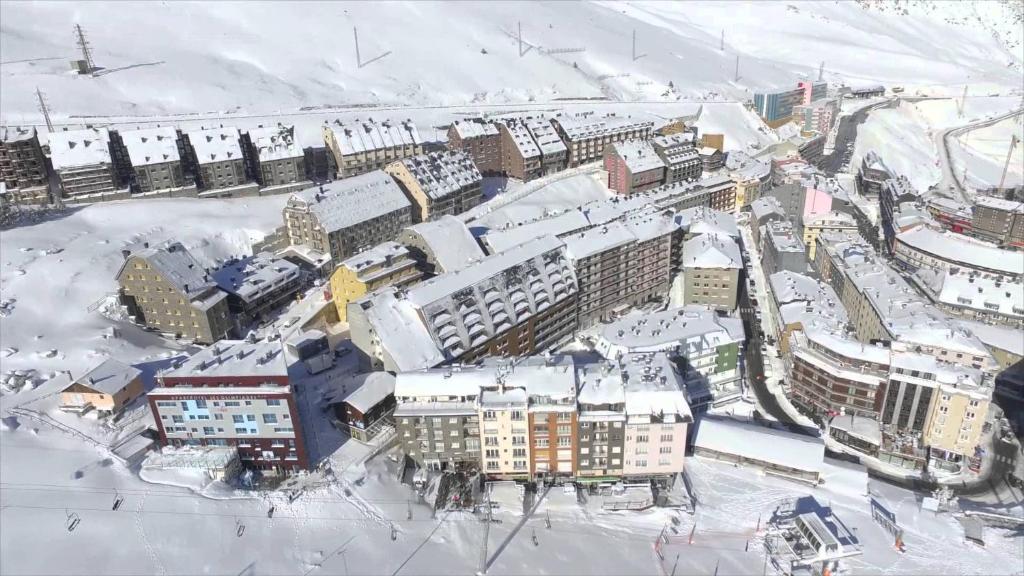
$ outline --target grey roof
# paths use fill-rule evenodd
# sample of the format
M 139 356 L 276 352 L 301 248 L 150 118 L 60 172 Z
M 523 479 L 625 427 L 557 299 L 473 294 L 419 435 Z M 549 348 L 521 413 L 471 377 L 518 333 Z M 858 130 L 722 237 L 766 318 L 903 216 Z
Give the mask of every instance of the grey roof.
M 518 150 L 521 156 L 525 159 L 537 157 L 541 156 L 541 151 L 530 132 L 527 128 L 524 123 L 517 119 L 507 119 L 499 123 L 506 128 Z
M 400 161 L 420 185 L 425 194 L 433 199 L 440 199 L 474 185 L 481 183 L 482 177 L 471 157 L 466 152 L 456 151 L 442 151 L 418 155 L 400 160 Z
M 376 170 L 365 174 L 332 182 L 319 187 L 313 187 L 293 194 L 290 201 L 298 201 L 307 204 L 311 213 L 316 217 L 321 227 L 328 233 L 355 225 L 401 209 L 411 207 L 410 202 L 391 176 L 380 170 Z
M 245 300 L 250 301 L 281 285 L 299 277 L 300 273 L 299 267 L 288 260 L 275 258 L 271 254 L 265 252 L 229 263 L 213 273 L 213 277 L 220 288 Z
M 225 127 L 197 130 L 188 133 L 188 142 L 192 147 L 198 163 L 202 164 L 238 160 L 243 159 L 240 143 L 240 135 L 237 127 Z
M 660 156 L 656 153 L 654 148 L 649 142 L 642 140 L 630 140 L 611 144 L 614 150 L 633 174 L 664 168 L 664 163 Z
M 179 151 L 177 142 L 178 138 L 177 131 L 171 126 L 125 131 L 121 133 L 122 141 L 127 149 L 131 163 L 135 167 L 140 166 L 158 164 L 169 162 L 176 162 L 180 160 Z
M 180 242 L 170 242 L 163 245 L 146 248 L 131 255 L 143 259 L 179 291 L 191 299 L 217 285 L 204 268 Z
M 362 380 L 361 385 L 344 399 L 344 401 L 364 414 L 388 396 L 394 394 L 396 377 L 388 372 L 373 372 L 366 374 L 358 375 L 355 379 Z
M 416 126 L 409 120 L 401 121 L 397 123 L 387 120 L 378 123 L 371 119 L 365 122 L 361 122 L 357 119 L 354 123 L 347 125 L 335 120 L 336 126 L 329 127 L 333 132 L 339 148 L 343 155 L 348 155 L 390 148 L 419 145 L 421 141 Z
M 529 118 L 524 122 L 534 138 L 543 155 L 547 155 L 565 153 L 567 149 L 561 139 L 548 119 L 540 118 Z
M 14 142 L 26 140 L 36 137 L 37 133 L 35 127 L 7 126 L 0 126 L 0 142 Z
M 141 376 L 142 372 L 134 367 L 111 358 L 108 358 L 75 381 L 75 383 L 83 385 L 102 393 L 112 395 L 122 390 L 135 379 Z
M 444 272 L 451 272 L 464 268 L 474 261 L 483 257 L 484 253 L 464 222 L 449 214 L 435 220 L 412 225 L 403 231 L 402 236 L 411 235 L 418 236 L 425 244 L 431 248 L 437 266 Z

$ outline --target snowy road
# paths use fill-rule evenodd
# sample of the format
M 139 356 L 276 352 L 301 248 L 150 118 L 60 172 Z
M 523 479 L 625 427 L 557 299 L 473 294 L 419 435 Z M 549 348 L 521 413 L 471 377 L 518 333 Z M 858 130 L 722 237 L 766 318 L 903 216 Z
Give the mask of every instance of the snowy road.
M 950 146 L 950 140 L 973 130 L 994 125 L 1004 120 L 1024 114 L 1024 108 L 1022 108 L 983 120 L 965 125 L 951 128 L 932 134 L 936 149 L 941 151 L 939 158 L 940 165 L 942 172 L 942 179 L 939 185 L 940 187 L 956 194 L 960 202 L 969 203 L 973 201 L 964 185 L 962 178 L 954 172 Z

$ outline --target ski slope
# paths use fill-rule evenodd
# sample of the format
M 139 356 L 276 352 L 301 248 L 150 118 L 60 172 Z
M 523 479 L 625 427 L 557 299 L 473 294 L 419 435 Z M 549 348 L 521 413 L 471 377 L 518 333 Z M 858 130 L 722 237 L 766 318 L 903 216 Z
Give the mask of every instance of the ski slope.
M 266 3 L 257 8 L 238 3 L 136 3 L 6 2 L 0 5 L 0 115 L 5 122 L 40 122 L 34 87 L 44 90 L 57 120 L 83 116 L 150 115 L 236 111 L 265 114 L 326 106 L 491 104 L 588 98 L 634 101 L 746 100 L 752 88 L 792 84 L 800 78 L 815 77 L 823 59 L 826 80 L 855 84 L 882 83 L 953 93 L 966 81 L 986 92 L 1020 90 L 1020 50 L 996 38 L 984 23 L 948 24 L 942 2 L 931 12 L 919 10 L 905 16 L 891 11 L 869 10 L 850 2 L 527 3 L 523 2 L 474 2 L 304 3 L 301 10 L 284 3 Z M 71 74 L 68 61 L 79 57 L 73 32 L 75 22 L 86 28 L 96 64 L 104 68 L 96 78 Z M 352 28 L 359 28 L 360 57 L 357 62 Z M 517 37 L 520 23 L 525 44 L 521 49 Z

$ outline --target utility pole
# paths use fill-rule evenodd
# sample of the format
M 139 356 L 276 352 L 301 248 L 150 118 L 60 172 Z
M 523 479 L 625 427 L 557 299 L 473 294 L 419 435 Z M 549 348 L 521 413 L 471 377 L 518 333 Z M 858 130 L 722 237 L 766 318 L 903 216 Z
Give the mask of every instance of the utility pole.
M 482 542 L 482 552 L 480 562 L 480 568 L 477 574 L 485 575 L 487 570 L 487 565 L 488 555 L 487 548 L 489 536 L 489 531 L 492 521 L 492 511 L 491 506 L 489 485 L 485 483 L 484 487 L 486 494 L 487 517 L 486 521 L 484 534 Z
M 825 62 L 823 61 L 822 60 L 819 66 L 818 77 L 818 82 L 822 81 Z
M 40 110 L 43 115 L 47 127 L 48 133 L 52 133 L 54 131 L 48 108 L 46 103 L 45 96 L 37 86 L 36 93 L 38 100 Z
M 958 109 L 958 113 L 959 117 L 963 117 L 965 108 L 965 102 L 967 95 L 968 89 L 968 85 L 965 85 L 962 97 L 960 101 Z
M 362 66 L 359 46 L 358 33 L 357 28 L 353 27 L 354 38 L 356 55 L 357 61 L 357 67 L 361 68 Z
M 999 183 L 998 189 L 1002 189 L 1004 185 L 1011 157 L 1014 150 L 1019 141 L 1016 134 L 1012 135 L 1008 151 L 1007 156 Z
M 519 55 L 521 58 L 524 54 L 523 49 L 523 45 L 521 21 L 517 21 L 518 33 Z
M 88 73 L 92 73 L 95 69 L 94 61 L 93 60 L 90 45 L 86 38 L 85 32 L 79 24 L 75 24 L 75 33 L 77 37 L 76 43 L 77 43 L 82 53 L 82 57 L 86 64 Z
M 739 72 L 740 58 L 739 54 L 736 55 L 735 68 L 734 81 L 738 81 L 739 79 Z
M 720 46 L 719 50 L 724 52 L 724 29 L 721 30 L 720 42 Z

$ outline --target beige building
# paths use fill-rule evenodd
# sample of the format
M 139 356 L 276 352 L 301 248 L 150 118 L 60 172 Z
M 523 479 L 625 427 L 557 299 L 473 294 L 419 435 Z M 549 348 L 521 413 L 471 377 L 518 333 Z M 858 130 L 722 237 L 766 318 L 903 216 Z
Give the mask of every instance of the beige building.
M 247 145 L 251 147 L 251 157 L 254 165 L 251 171 L 262 188 L 295 185 L 309 181 L 306 171 L 304 151 L 295 140 L 295 126 L 279 124 L 275 126 L 263 127 L 251 130 L 246 135 Z
M 384 170 L 398 181 L 399 185 L 413 206 L 412 218 L 415 223 L 437 219 L 442 216 L 460 214 L 477 206 L 482 200 L 482 177 L 470 156 L 463 152 L 444 151 L 427 153 L 403 159 L 387 165 Z
M 826 231 L 845 232 L 851 232 L 856 233 L 858 229 L 855 221 L 851 215 L 834 211 L 813 216 L 805 220 L 803 228 L 803 242 L 807 249 L 807 259 L 814 262 L 817 248 L 816 240 L 821 233 Z
M 211 276 L 179 242 L 150 248 L 147 242 L 142 249 L 135 252 L 123 251 L 125 260 L 115 277 L 120 287 L 120 299 L 136 322 L 160 332 L 202 343 L 212 343 L 229 336 L 233 326 L 229 312 L 227 294 L 219 288 Z
M 390 240 L 340 262 L 330 279 L 331 294 L 341 322 L 347 322 L 347 308 L 349 304 L 376 290 L 387 286 L 404 287 L 418 282 L 424 276 L 417 266 L 417 262 L 411 257 L 408 248 Z
M 133 184 L 137 192 L 144 193 L 159 190 L 184 187 L 185 183 L 178 142 L 178 133 L 172 126 L 151 128 L 121 132 L 122 140 L 127 150 L 133 171 Z
M 238 129 L 233 127 L 220 127 L 188 132 L 186 138 L 194 158 L 197 184 L 201 190 L 219 190 L 241 186 L 250 181 L 247 172 Z
M 485 253 L 464 222 L 456 217 L 446 215 L 430 221 L 418 223 L 403 229 L 399 235 L 398 242 L 407 247 L 426 272 L 434 275 L 463 269 L 471 263 L 484 257 Z
M 82 414 L 94 409 L 100 416 L 119 415 L 127 405 L 144 394 L 144 387 L 141 379 L 142 371 L 113 359 L 109 358 L 75 380 L 60 393 L 60 410 Z
M 325 143 L 334 157 L 338 168 L 337 173 L 341 179 L 381 169 L 394 161 L 423 153 L 422 143 L 415 125 L 409 120 L 397 122 L 387 120 L 378 123 L 370 119 L 364 122 L 357 120 L 349 125 L 337 120 L 323 127 L 323 135 Z
M 713 234 L 702 234 L 686 241 L 683 246 L 684 303 L 706 305 L 718 310 L 731 311 L 736 308 L 739 283 L 739 272 L 742 267 L 742 261 L 738 245 L 730 237 Z
M 485 389 L 481 391 L 479 405 L 481 429 L 481 459 L 483 472 L 489 475 L 511 478 L 529 478 L 531 457 L 530 451 L 528 413 L 528 398 L 525 388 L 508 388 L 499 383 L 495 389 Z
M 283 212 L 290 245 L 303 245 L 320 253 L 329 254 L 335 264 L 385 241 L 394 240 L 403 228 L 411 224 L 411 204 L 393 178 L 381 170 L 372 172 L 292 193 Z
M 6 188 L 5 194 L 8 200 L 15 204 L 45 204 L 50 203 L 47 184 L 47 170 L 44 156 L 34 127 L 27 128 L 0 126 L 0 182 L 4 183 Z

